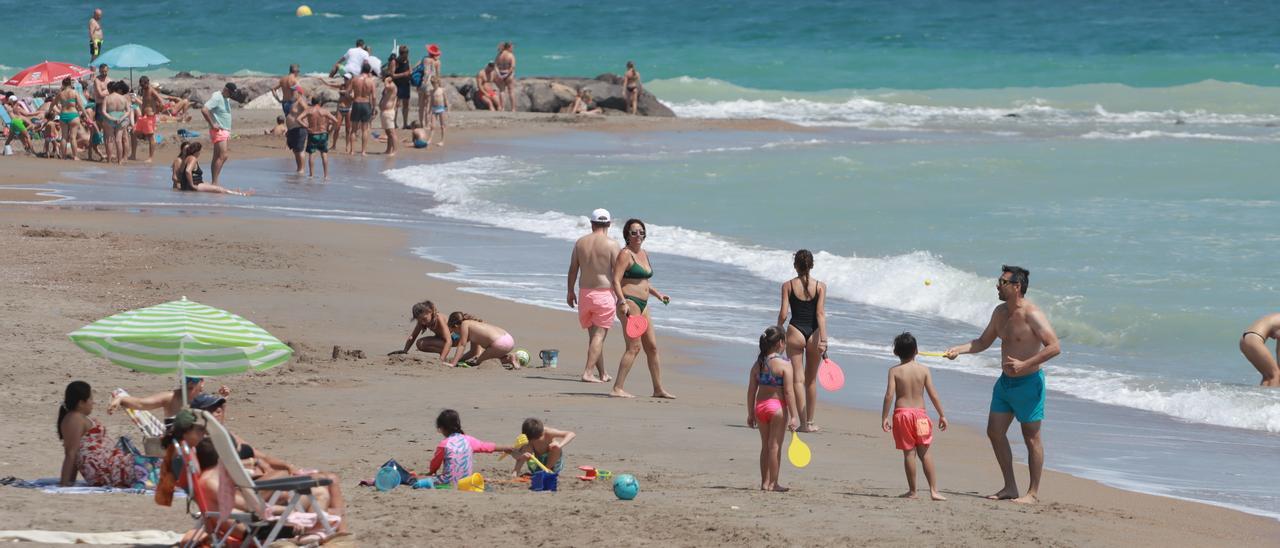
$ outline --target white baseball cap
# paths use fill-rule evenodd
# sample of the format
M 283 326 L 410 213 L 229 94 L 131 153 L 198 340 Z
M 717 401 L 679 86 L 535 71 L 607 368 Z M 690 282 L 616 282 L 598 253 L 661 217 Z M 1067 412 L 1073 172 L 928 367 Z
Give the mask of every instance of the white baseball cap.
M 611 223 L 611 216 L 609 210 L 602 208 L 598 208 L 592 212 L 589 218 L 592 223 L 602 224 L 607 223 Z

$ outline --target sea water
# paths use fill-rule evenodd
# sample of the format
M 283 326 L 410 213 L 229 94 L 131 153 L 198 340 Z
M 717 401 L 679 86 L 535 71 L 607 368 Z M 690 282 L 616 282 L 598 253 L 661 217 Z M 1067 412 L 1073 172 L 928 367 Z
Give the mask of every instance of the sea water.
M 311 4 L 319 17 L 294 19 L 291 4 L 274 1 L 208 15 L 203 5 L 161 4 L 159 9 L 106 2 L 108 42 L 141 41 L 171 56 L 171 70 L 280 72 L 290 61 L 321 72 L 358 36 L 384 52 L 392 40 L 441 43 L 447 72 L 476 70 L 500 39 L 515 40 L 522 74 L 596 74 L 635 59 L 650 88 L 681 116 L 711 118 L 763 117 L 801 125 L 784 132 L 578 133 L 482 143 L 488 155 L 435 150 L 429 164 L 339 158 L 330 184 L 287 175 L 290 159 L 231 162 L 230 184 L 257 188 L 253 199 L 169 194 L 167 175 L 157 168 L 109 185 L 56 184 L 75 203 L 165 210 L 222 209 L 389 224 L 414 228 L 417 253 L 458 267 L 444 277 L 488 295 L 561 309 L 568 242 L 585 232 L 584 213 L 600 206 L 647 221 L 657 285 L 674 300 L 653 312 L 659 330 L 710 340 L 701 373 L 742 383 L 756 335 L 776 319 L 780 283 L 792 276 L 791 253 L 802 247 L 816 252 L 815 276 L 827 283 L 832 355 L 845 365 L 849 388 L 819 398 L 876 410 L 893 335 L 910 329 L 928 350 L 940 350 L 978 335 L 997 302 L 994 281 L 1003 263 L 1031 270 L 1031 298 L 1043 307 L 1063 340 L 1063 354 L 1047 365 L 1050 392 L 1045 431 L 1049 466 L 1124 487 L 1280 515 L 1280 482 L 1269 472 L 1280 452 L 1280 392 L 1256 387 L 1259 376 L 1235 348 L 1244 326 L 1280 305 L 1274 226 L 1280 206 L 1276 185 L 1280 71 L 1270 28 L 1280 9 L 1268 3 L 1077 3 L 1068 8 L 1018 2 L 772 3 L 745 1 L 728 8 L 710 5 L 534 3 L 442 5 L 407 2 L 375 10 L 351 4 Z M 983 425 L 998 352 L 949 361 L 929 359 L 950 414 L 975 427 Z M 54 30 L 82 26 L 82 17 L 61 12 L 33 19 L 32 48 L 4 52 L 0 64 L 18 68 L 48 54 L 81 55 Z

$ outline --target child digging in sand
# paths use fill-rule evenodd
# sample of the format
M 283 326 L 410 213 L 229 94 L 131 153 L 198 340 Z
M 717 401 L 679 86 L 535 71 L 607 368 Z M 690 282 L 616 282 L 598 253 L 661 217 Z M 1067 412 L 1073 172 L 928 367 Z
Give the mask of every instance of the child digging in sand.
M 519 452 L 513 472 L 513 476 L 520 476 L 523 466 L 530 472 L 542 471 L 532 460 L 531 457 L 536 456 L 540 462 L 555 473 L 562 472 L 564 461 L 563 448 L 575 439 L 576 435 L 573 431 L 564 431 L 545 426 L 541 420 L 534 418 L 528 418 L 523 422 L 521 430 L 523 435 L 529 440 L 527 445 L 514 448 L 513 452 Z
M 790 490 L 778 484 L 784 434 L 787 429 L 794 431 L 799 427 L 799 416 L 794 393 L 792 363 L 783 353 L 785 346 L 784 332 L 776 326 L 769 326 L 759 338 L 759 354 L 750 371 L 747 398 L 748 426 L 759 429 L 762 444 L 760 453 L 761 491 L 784 492 Z
M 460 362 L 467 366 L 476 366 L 489 359 L 499 359 L 501 363 L 509 368 L 518 368 L 522 366 L 512 353 L 515 345 L 514 338 L 505 330 L 495 325 L 485 323 L 480 319 L 463 312 L 455 311 L 449 316 L 447 324 L 450 331 L 459 334 L 456 344 L 459 350 L 447 364 L 456 367 Z M 465 352 L 460 350 L 466 348 Z
M 444 437 L 437 446 L 430 464 L 429 473 L 436 483 L 456 484 L 460 480 L 473 474 L 473 453 L 512 452 L 513 448 L 508 446 L 498 446 L 491 442 L 482 441 L 465 434 L 461 425 L 460 416 L 455 410 L 446 409 L 438 415 L 436 422 L 438 432 Z
M 916 498 L 916 478 L 915 457 L 921 461 L 930 490 L 932 500 L 939 501 L 947 500 L 937 490 L 932 457 L 929 451 L 932 440 L 932 424 L 924 407 L 923 392 L 927 391 L 928 395 L 939 415 L 939 428 L 945 432 L 948 424 L 933 385 L 930 370 L 926 367 L 914 361 L 917 354 L 917 341 L 908 331 L 896 337 L 894 341 L 894 353 L 900 360 L 899 364 L 890 368 L 882 413 L 882 429 L 886 432 L 892 431 L 897 448 L 903 451 L 904 465 L 909 489 L 901 498 Z M 895 409 L 890 419 L 890 405 Z

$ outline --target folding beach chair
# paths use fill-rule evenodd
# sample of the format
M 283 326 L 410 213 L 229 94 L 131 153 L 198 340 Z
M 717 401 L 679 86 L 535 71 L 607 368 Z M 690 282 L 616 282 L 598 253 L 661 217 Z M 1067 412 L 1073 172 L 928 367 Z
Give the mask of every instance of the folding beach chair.
M 252 530 L 253 515 L 242 512 L 232 512 L 224 519 L 216 509 L 216 500 L 199 485 L 198 478 L 201 471 L 193 448 L 187 447 L 185 443 L 175 442 L 175 446 L 183 464 L 183 471 L 187 484 L 188 511 L 196 521 L 192 529 L 204 534 L 194 534 L 182 548 L 193 548 L 207 544 L 214 548 L 226 547 L 237 548 L 243 544 L 242 535 L 236 535 L 236 526 L 240 524 L 245 526 L 246 530 Z M 194 502 L 198 511 L 192 512 L 189 506 Z
M 311 521 L 320 527 L 324 538 L 332 537 L 336 532 L 333 526 L 341 517 L 327 515 L 316 503 L 311 489 L 332 484 L 330 479 L 318 479 L 307 476 L 296 476 L 255 482 L 240 460 L 234 441 L 227 430 L 208 412 L 198 411 L 206 423 L 207 432 L 218 454 L 220 465 L 224 468 L 234 484 L 254 511 L 254 520 L 245 543 L 254 546 L 265 546 L 277 541 L 283 528 L 292 521 Z M 270 508 L 277 498 L 284 493 L 289 493 L 289 500 L 284 509 L 278 516 L 272 514 Z M 299 512 L 305 498 L 315 513 Z M 259 492 L 274 492 L 272 497 L 264 502 Z M 266 537 L 256 534 L 268 526 L 270 530 Z M 301 519 L 289 520 L 295 514 Z

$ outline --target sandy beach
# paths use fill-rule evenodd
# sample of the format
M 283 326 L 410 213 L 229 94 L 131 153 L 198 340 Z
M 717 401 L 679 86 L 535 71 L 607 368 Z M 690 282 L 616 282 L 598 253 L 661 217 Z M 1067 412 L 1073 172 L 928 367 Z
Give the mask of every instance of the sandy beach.
M 264 374 L 220 378 L 232 389 L 229 425 L 256 446 L 297 464 L 337 471 L 349 496 L 351 528 L 357 546 L 425 545 L 445 539 L 502 544 L 518 537 L 537 545 L 921 545 L 1267 545 L 1280 536 L 1280 522 L 1230 510 L 1114 489 L 1059 473 L 1047 472 L 1040 506 L 985 501 L 999 478 L 983 433 L 955 426 L 934 442 L 946 503 L 894 498 L 904 490 L 900 456 L 872 413 L 825 407 L 826 432 L 807 436 L 815 460 L 803 471 L 784 465 L 781 480 L 795 490 L 785 495 L 757 491 L 758 434 L 746 428 L 742 388 L 690 374 L 701 365 L 690 357 L 698 342 L 662 334 L 667 381 L 678 401 L 607 399 L 607 386 L 575 382 L 584 342 L 571 314 L 479 297 L 423 274 L 443 267 L 405 255 L 406 235 L 390 229 L 314 221 L 235 219 L 219 215 L 134 214 L 8 205 L 0 229 L 0 242 L 8 252 L 3 267 L 6 335 L 3 339 L 4 421 L 0 472 L 29 479 L 56 475 L 61 452 L 52 428 L 62 388 L 71 379 L 87 379 L 100 394 L 117 386 L 139 393 L 169 389 L 173 379 L 133 373 L 79 351 L 65 334 L 110 313 L 182 297 L 239 312 L 297 348 L 294 362 Z M 355 486 L 389 457 L 415 468 L 424 467 L 437 440 L 433 419 L 442 408 L 458 409 L 468 434 L 503 444 L 516 437 L 522 418 L 533 416 L 580 434 L 567 451 L 569 469 L 589 465 L 638 477 L 642 492 L 634 502 L 617 501 L 607 485 L 563 478 L 558 494 L 531 493 L 522 485 L 492 481 L 489 494 L 396 490 L 385 493 Z M 409 304 L 424 298 L 434 299 L 445 310 L 463 309 L 514 332 L 519 347 L 561 349 L 560 368 L 505 371 L 494 361 L 472 370 L 444 368 L 433 356 L 383 357 L 403 343 Z M 0 517 L 10 527 L 91 531 L 155 528 L 183 531 L 190 523 L 178 505 L 166 509 L 139 495 L 56 496 L 5 487 Z M 478 470 L 497 481 L 508 468 L 494 457 L 479 456 Z M 113 435 L 135 433 L 124 417 L 98 413 Z M 629 385 L 638 394 L 647 392 L 647 374 L 638 368 Z M 362 351 L 365 358 L 332 357 L 333 346 Z M 616 335 L 607 346 L 611 363 L 621 349 Z

